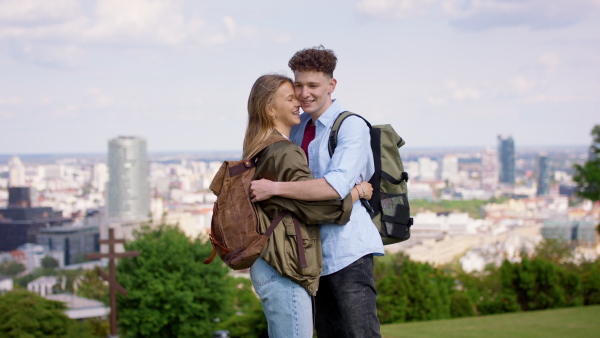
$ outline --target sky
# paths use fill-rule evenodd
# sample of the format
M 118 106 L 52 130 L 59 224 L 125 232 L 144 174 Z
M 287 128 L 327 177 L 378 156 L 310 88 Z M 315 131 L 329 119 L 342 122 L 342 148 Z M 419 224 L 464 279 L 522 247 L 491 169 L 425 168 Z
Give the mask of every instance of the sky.
M 516 146 L 589 145 L 592 126 L 600 123 L 600 0 L 333 0 L 277 1 L 187 0 L 0 0 L 0 154 L 87 153 L 106 152 L 108 140 L 124 134 L 146 138 L 149 151 L 240 151 L 247 122 L 246 105 L 251 86 L 260 75 L 273 72 L 293 76 L 286 63 L 297 50 L 320 45 L 335 51 L 339 61 L 334 76 L 339 83 L 332 96 L 346 109 L 365 116 L 372 124 L 391 124 L 406 141 L 407 148 L 496 146 L 498 134 L 512 134 Z

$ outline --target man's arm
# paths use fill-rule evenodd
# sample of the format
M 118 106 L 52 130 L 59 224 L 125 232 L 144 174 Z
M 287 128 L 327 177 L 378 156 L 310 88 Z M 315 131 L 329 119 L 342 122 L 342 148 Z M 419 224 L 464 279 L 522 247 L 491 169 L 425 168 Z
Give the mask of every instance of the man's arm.
M 250 187 L 251 196 L 253 202 L 265 200 L 273 196 L 277 196 L 306 201 L 318 201 L 334 199 L 340 199 L 340 195 L 333 188 L 324 178 L 310 180 L 287 182 L 276 182 L 264 179 L 252 181 Z
M 304 201 L 320 201 L 340 198 L 338 193 L 329 185 L 324 178 L 311 180 L 287 182 L 276 182 L 265 179 L 251 181 L 250 192 L 254 202 L 265 200 L 275 196 Z M 373 189 L 370 183 L 366 182 L 362 182 L 355 185 L 351 191 L 352 201 L 353 203 L 362 198 L 368 200 L 372 197 Z

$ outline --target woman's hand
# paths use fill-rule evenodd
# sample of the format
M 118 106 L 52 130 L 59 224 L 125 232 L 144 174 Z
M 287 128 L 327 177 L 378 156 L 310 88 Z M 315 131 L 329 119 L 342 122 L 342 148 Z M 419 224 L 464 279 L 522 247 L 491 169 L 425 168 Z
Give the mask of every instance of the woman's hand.
M 368 182 L 363 181 L 355 186 L 362 195 L 362 199 L 369 200 L 371 199 L 373 193 L 373 189 L 371 184 Z

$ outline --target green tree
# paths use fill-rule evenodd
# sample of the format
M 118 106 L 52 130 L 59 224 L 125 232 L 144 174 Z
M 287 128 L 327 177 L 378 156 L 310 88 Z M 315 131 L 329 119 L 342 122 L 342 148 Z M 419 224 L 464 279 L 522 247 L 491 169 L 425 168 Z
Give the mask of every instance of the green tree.
M 82 275 L 77 290 L 77 295 L 83 297 L 97 300 L 103 302 L 108 305 L 109 303 L 109 287 L 108 282 L 101 277 L 96 268 L 91 270 L 85 270 Z
M 413 262 L 406 255 L 399 254 L 387 260 L 376 261 L 375 273 L 376 285 L 378 292 L 378 315 L 381 323 L 405 322 L 449 318 L 450 314 L 450 296 L 454 283 L 453 279 L 441 270 L 437 269 L 426 263 Z
M 67 317 L 64 313 L 66 306 L 61 302 L 48 300 L 34 293 L 26 291 L 13 291 L 0 296 L 0 337 L 7 337 L 23 338 L 30 337 L 62 337 L 66 336 L 70 326 L 76 324 L 73 320 Z
M 268 338 L 268 325 L 259 299 L 253 290 L 251 281 L 246 278 L 235 278 L 232 280 L 234 293 L 234 308 L 236 311 L 235 315 L 231 316 L 217 325 L 216 329 L 229 331 L 232 338 Z
M 18 262 L 14 261 L 10 261 L 8 262 L 3 262 L 0 266 L 0 275 L 5 275 L 11 277 L 15 277 L 19 274 L 25 271 L 26 269 L 24 265 Z
M 75 285 L 82 274 L 84 270 L 78 269 L 76 270 L 62 270 L 57 273 L 57 282 L 53 289 L 59 293 L 66 292 L 73 294 L 76 292 L 76 287 Z
M 600 125 L 595 125 L 591 132 L 593 140 L 592 146 L 590 146 L 590 152 L 593 156 L 583 165 L 576 164 L 574 167 L 575 172 L 573 178 L 576 183 L 577 183 L 578 191 L 576 192 L 578 196 L 593 201 L 593 202 L 600 201 Z
M 59 266 L 59 262 L 54 258 L 50 256 L 46 256 L 41 260 L 41 264 L 42 268 L 47 269 L 54 269 L 58 267 Z
M 548 261 L 557 264 L 561 264 L 566 263 L 572 261 L 573 257 L 573 250 L 570 245 L 566 242 L 553 239 L 545 239 L 536 246 L 534 253 L 534 257 Z
M 586 263 L 582 264 L 584 266 L 582 270 L 583 272 L 581 277 L 582 281 L 583 296 L 585 305 L 589 305 L 600 304 L 600 259 L 590 263 Z
M 117 267 L 117 281 L 129 292 L 127 297 L 118 296 L 118 322 L 123 337 L 205 337 L 211 335 L 215 327 L 215 318 L 227 318 L 233 313 L 232 298 L 232 285 L 227 274 L 230 270 L 221 262 L 216 260 L 210 265 L 203 264 L 203 260 L 211 255 L 212 249 L 211 244 L 197 239 L 192 241 L 177 227 L 161 224 L 152 228 L 147 226 L 135 234 L 135 240 L 125 245 L 127 251 L 135 250 L 140 252 L 140 256 L 133 258 L 121 259 Z
M 502 285 L 501 269 L 494 264 L 488 264 L 482 272 L 475 272 L 467 273 L 460 269 L 454 273 L 459 289 L 475 304 L 476 312 L 483 315 L 507 313 L 521 311 L 520 306 L 517 301 L 516 296 L 510 289 L 504 289 Z
M 15 279 L 16 283 L 22 288 L 26 288 L 28 283 L 42 276 L 56 276 L 57 274 L 57 270 L 55 269 L 44 269 L 40 267 L 41 268 L 37 268 L 31 273 L 26 275 Z

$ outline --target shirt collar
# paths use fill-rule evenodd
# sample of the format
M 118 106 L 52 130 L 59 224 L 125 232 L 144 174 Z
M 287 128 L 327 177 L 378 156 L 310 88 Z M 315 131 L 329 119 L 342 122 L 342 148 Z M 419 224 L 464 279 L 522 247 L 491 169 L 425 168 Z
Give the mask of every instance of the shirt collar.
M 342 110 L 342 106 L 338 103 L 337 99 L 334 99 L 330 107 L 318 118 L 317 123 L 321 123 L 322 125 L 326 127 L 330 126 Z

